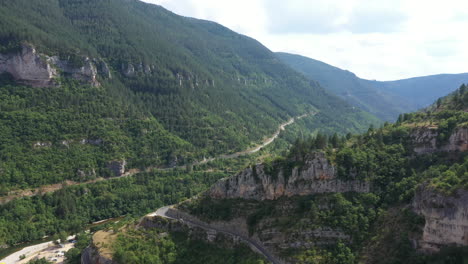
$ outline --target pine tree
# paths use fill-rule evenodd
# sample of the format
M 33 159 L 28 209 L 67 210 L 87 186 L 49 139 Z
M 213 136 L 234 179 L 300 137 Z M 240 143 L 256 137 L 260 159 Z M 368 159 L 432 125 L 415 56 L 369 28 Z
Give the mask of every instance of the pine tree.
M 440 109 L 440 107 L 442 103 L 442 100 L 443 99 L 439 98 L 436 103 L 438 109 L 439 107 Z

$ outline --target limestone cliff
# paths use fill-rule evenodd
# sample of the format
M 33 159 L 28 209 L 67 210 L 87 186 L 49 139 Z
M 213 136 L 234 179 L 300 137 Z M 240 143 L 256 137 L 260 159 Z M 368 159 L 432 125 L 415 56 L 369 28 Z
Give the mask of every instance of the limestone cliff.
M 458 151 L 462 152 L 468 150 L 468 128 L 462 127 L 456 128 L 452 134 L 447 142 L 441 142 L 438 138 L 439 134 L 437 128 L 426 127 L 422 127 L 414 130 L 411 135 L 412 141 L 414 144 L 414 152 L 417 154 L 425 154 L 444 151 L 452 152 L 454 151 Z
M 70 62 L 70 60 L 38 53 L 33 45 L 27 44 L 23 44 L 18 52 L 14 52 L 5 54 L 0 54 L 0 74 L 5 73 L 11 74 L 15 80 L 21 83 L 35 87 L 49 87 L 57 85 L 56 78 L 62 75 L 71 77 L 85 83 L 95 86 L 99 86 L 97 79 L 98 72 L 95 61 L 87 57 L 83 57 L 78 65 Z M 110 77 L 110 70 L 104 62 L 100 62 L 99 67 L 105 76 Z
M 91 246 L 89 246 L 82 252 L 81 259 L 81 264 L 118 264 L 111 259 L 107 258 L 99 253 L 99 252 L 95 247 Z
M 99 86 L 99 82 L 97 80 L 97 69 L 95 65 L 90 58 L 87 57 L 83 58 L 82 65 L 74 65 L 67 60 L 61 60 L 57 57 L 52 57 L 51 60 L 54 65 L 62 72 L 70 76 L 75 79 L 85 83 L 88 83 L 94 86 Z
M 370 192 L 370 182 L 355 180 L 344 181 L 337 178 L 336 168 L 329 162 L 323 153 L 317 152 L 306 158 L 304 165 L 300 168 L 296 167 L 290 171 L 280 170 L 273 175 L 269 175 L 265 170 L 265 165 L 261 164 L 245 170 L 233 177 L 219 181 L 208 191 L 208 195 L 215 199 L 232 198 L 238 198 L 260 200 L 271 200 L 276 199 L 282 196 L 308 195 L 316 193 L 351 192 Z
M 438 192 L 427 186 L 421 186 L 417 191 L 413 203 L 413 210 L 425 218 L 425 224 L 422 237 L 417 246 L 424 251 L 429 252 L 437 252 L 443 246 L 452 244 L 468 246 L 468 191 L 464 190 L 459 190 L 454 194 L 449 196 Z
M 0 54 L 0 73 L 9 72 L 18 82 L 37 87 L 46 86 L 50 86 L 54 85 L 54 78 L 58 76 L 57 70 L 53 67 L 52 67 L 50 58 L 42 57 L 37 53 L 35 48 L 29 45 L 23 45 L 20 52 L 8 54 Z
M 81 260 L 81 264 L 118 264 L 112 259 L 113 255 L 113 252 L 111 248 L 112 243 L 116 240 L 117 236 L 114 232 L 110 231 L 98 231 L 93 235 L 91 245 L 86 248 L 82 253 Z
M 107 167 L 111 172 L 112 172 L 113 176 L 121 176 L 125 173 L 126 169 L 126 167 L 125 169 L 127 163 L 126 160 L 116 160 L 108 162 Z

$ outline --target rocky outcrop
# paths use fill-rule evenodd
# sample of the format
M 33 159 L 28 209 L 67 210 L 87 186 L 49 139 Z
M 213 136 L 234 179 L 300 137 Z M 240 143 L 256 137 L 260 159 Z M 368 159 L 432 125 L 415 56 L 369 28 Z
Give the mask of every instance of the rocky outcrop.
M 23 45 L 21 51 L 17 53 L 7 54 L 0 54 L 0 73 L 4 73 L 6 72 L 12 75 L 14 79 L 21 83 L 22 83 L 36 87 L 45 87 L 55 85 L 54 78 L 58 76 L 57 70 L 52 65 L 51 58 L 39 55 L 34 47 L 29 45 Z
M 126 160 L 114 160 L 116 161 L 112 161 L 108 162 L 107 167 L 112 173 L 114 177 L 115 176 L 118 177 L 123 175 L 125 172 L 125 168 L 127 163 Z
M 101 230 L 96 232 L 92 237 L 91 245 L 86 248 L 82 253 L 81 260 L 81 264 L 118 264 L 113 259 L 113 254 L 112 245 L 115 241 L 117 239 L 117 235 L 112 231 L 105 231 Z
M 443 146 L 442 145 L 442 150 L 447 151 L 458 151 L 463 152 L 468 150 L 468 128 L 459 128 L 455 130 L 455 132 L 449 137 L 449 142 Z
M 101 61 L 97 64 L 99 65 L 99 69 L 98 69 L 100 74 L 104 77 L 108 79 L 111 79 L 112 77 L 111 71 L 109 67 L 106 62 L 102 61 Z
M 81 61 L 78 64 L 70 62 L 70 59 L 62 59 L 57 56 L 48 56 L 44 54 L 39 54 L 33 46 L 28 44 L 23 44 L 20 51 L 7 54 L 0 54 L 0 73 L 8 73 L 12 75 L 15 80 L 21 83 L 35 87 L 49 87 L 57 85 L 56 79 L 61 74 L 69 76 L 82 82 L 95 86 L 99 86 L 97 79 L 98 71 L 94 61 L 87 57 L 80 58 Z M 110 70 L 104 62 L 101 62 L 100 68 L 104 71 L 106 75 L 110 77 Z
M 76 173 L 76 174 L 80 179 L 95 178 L 96 176 L 96 172 L 94 168 L 90 168 L 92 169 L 78 169 Z
M 121 68 L 122 72 L 122 74 L 126 77 L 131 77 L 135 76 L 136 73 L 134 65 L 129 63 L 130 64 L 122 64 Z
M 100 254 L 98 250 L 93 246 L 89 246 L 82 252 L 81 259 L 81 264 L 117 264 L 116 262 Z
M 122 63 L 121 66 L 121 72 L 124 76 L 129 78 L 133 77 L 137 75 L 148 75 L 153 73 L 155 68 L 155 66 L 153 65 L 145 64 L 141 62 L 137 64 L 136 65 L 131 63 Z
M 211 230 L 204 229 L 189 222 L 184 221 L 180 221 L 172 219 L 168 219 L 158 216 L 153 217 L 144 217 L 139 225 L 145 229 L 156 228 L 160 230 L 166 230 L 170 232 L 187 232 L 191 240 L 201 240 L 212 243 L 215 242 L 218 244 L 222 241 L 223 245 L 229 248 L 231 248 L 243 242 L 239 237 L 220 232 L 210 229 Z
M 96 67 L 90 58 L 86 57 L 82 61 L 79 66 L 71 63 L 68 59 L 62 60 L 55 56 L 56 57 L 51 57 L 50 61 L 64 74 L 70 76 L 74 79 L 78 80 L 84 83 L 88 83 L 94 86 L 99 86 L 99 82 L 97 80 L 97 69 Z
M 319 227 L 313 224 L 309 218 L 295 218 L 294 221 L 298 221 L 304 224 L 304 228 L 295 228 L 279 227 L 278 222 L 279 218 L 286 216 L 288 210 L 297 210 L 294 206 L 287 209 L 280 205 L 285 210 L 280 212 L 273 217 L 263 219 L 259 222 L 255 232 L 251 235 L 247 221 L 247 217 L 244 215 L 225 221 L 211 221 L 207 222 L 180 210 L 171 208 L 167 211 L 166 216 L 176 219 L 188 226 L 192 231 L 194 227 L 202 227 L 218 233 L 222 230 L 224 234 L 240 238 L 244 241 L 248 241 L 252 245 L 256 245 L 257 249 L 252 247 L 254 251 L 261 247 L 262 254 L 268 256 L 276 263 L 298 263 L 292 259 L 281 259 L 279 252 L 285 249 L 290 249 L 307 250 L 314 246 L 325 246 L 335 244 L 338 240 L 343 241 L 351 241 L 351 237 L 338 229 L 334 229 L 325 226 Z M 155 218 L 147 217 L 147 219 L 142 221 L 143 225 L 151 227 L 164 228 L 163 226 L 153 224 Z M 172 223 L 170 225 L 164 224 L 170 227 L 172 231 L 185 231 L 176 226 Z M 214 240 L 207 240 L 212 242 Z
M 349 192 L 370 192 L 370 183 L 366 181 L 352 180 L 345 181 L 337 178 L 336 168 L 328 162 L 324 154 L 318 152 L 307 158 L 304 165 L 300 168 L 296 167 L 290 171 L 286 171 L 282 169 L 274 175 L 269 175 L 265 170 L 265 165 L 261 164 L 245 170 L 233 177 L 221 180 L 208 191 L 209 196 L 216 199 L 233 198 L 238 198 L 260 200 L 272 200 L 283 196 L 308 195 L 318 193 Z
M 413 203 L 413 210 L 425 218 L 425 224 L 422 237 L 418 242 L 418 248 L 426 252 L 437 252 L 441 247 L 453 244 L 457 245 L 468 246 L 468 191 L 464 190 L 458 190 L 455 194 L 448 196 L 440 193 L 427 186 L 422 186 L 417 191 Z
M 64 146 L 68 147 L 73 144 L 78 143 L 82 145 L 88 145 L 86 144 L 97 146 L 101 145 L 103 142 L 103 140 L 98 138 L 96 139 L 88 139 L 84 138 L 86 139 L 74 140 L 64 140 L 60 141 L 60 144 Z
M 45 148 L 50 147 L 52 146 L 52 142 L 45 142 L 37 141 L 39 142 L 35 142 L 33 145 L 33 148 Z
M 431 153 L 437 151 L 437 139 L 438 133 L 436 128 L 419 128 L 421 129 L 416 129 L 411 135 L 412 142 L 414 145 L 414 152 L 418 154 L 424 154 Z
M 250 236 L 248 230 L 248 226 L 245 219 L 241 217 L 227 221 L 216 221 L 206 222 L 194 216 L 174 208 L 169 208 L 166 213 L 166 217 L 173 218 L 169 221 L 177 221 L 181 222 L 189 228 L 190 232 L 198 230 L 205 230 L 207 235 L 206 240 L 210 242 L 217 242 L 215 238 L 220 235 L 235 243 L 244 242 L 254 251 L 260 253 L 273 263 L 283 264 L 285 262 L 276 256 L 272 254 L 269 248 L 263 246 L 262 243 L 257 236 Z M 154 219 L 161 219 L 161 217 L 157 216 L 155 217 L 147 217 L 146 221 L 154 222 Z M 144 223 L 144 219 L 142 223 Z
M 319 227 L 321 228 L 311 229 L 305 228 L 303 229 L 285 232 L 278 228 L 266 228 L 260 231 L 257 235 L 259 239 L 262 243 L 273 251 L 278 251 L 282 249 L 306 249 L 315 246 L 321 246 L 332 245 L 339 241 L 350 241 L 352 237 L 339 230 L 335 230 L 328 227 Z
M 463 127 L 457 128 L 455 130 L 450 136 L 448 142 L 439 142 L 438 138 L 439 134 L 437 128 L 425 127 L 420 127 L 422 128 L 415 129 L 411 135 L 411 138 L 414 145 L 414 151 L 417 155 L 438 152 L 451 152 L 458 151 L 462 152 L 468 150 L 468 128 Z

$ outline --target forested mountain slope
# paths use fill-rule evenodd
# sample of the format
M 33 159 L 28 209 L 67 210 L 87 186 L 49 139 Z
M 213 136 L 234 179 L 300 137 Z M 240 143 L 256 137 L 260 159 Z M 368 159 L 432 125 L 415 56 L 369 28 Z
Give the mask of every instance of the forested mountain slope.
M 468 139 L 468 88 L 463 84 L 459 89 L 424 111 L 401 115 L 395 124 L 387 124 L 378 129 L 370 128 L 367 133 L 345 138 L 321 135 L 305 140 L 299 139 L 286 156 L 254 165 L 235 175 L 221 180 L 205 193 L 170 210 L 170 215 L 177 215 L 185 221 L 199 221 L 214 227 L 235 230 L 262 245 L 284 263 L 462 263 L 468 259 L 465 229 L 468 225 L 467 211 L 468 187 L 467 161 Z M 159 222 L 159 217 L 147 217 L 148 221 Z M 138 254 L 139 250 L 132 250 L 130 254 Z
M 438 98 L 452 92 L 454 87 L 458 87 L 462 84 L 468 82 L 468 74 L 448 74 L 428 76 L 394 81 L 372 81 L 359 78 L 353 73 L 316 60 L 298 55 L 283 53 L 276 53 L 279 59 L 290 66 L 294 69 L 302 73 L 309 78 L 317 81 L 325 88 L 352 104 L 386 121 L 395 121 L 399 114 L 418 110 L 428 106 Z
M 383 120 L 390 121 L 394 121 L 399 114 L 414 110 L 410 103 L 401 97 L 388 93 L 384 90 L 377 89 L 373 84 L 366 80 L 358 78 L 354 73 L 329 65 L 320 61 L 298 55 L 283 53 L 276 53 L 278 57 L 285 63 L 289 65 L 296 70 L 302 73 L 309 78 L 317 81 L 325 88 L 344 99 L 351 104 L 356 106 L 374 115 Z
M 380 82 L 376 81 L 372 81 L 370 82 L 382 90 L 399 96 L 404 98 L 412 104 L 414 110 L 426 107 L 438 98 L 454 91 L 452 87 L 458 87 L 462 84 L 468 82 L 468 73 L 463 73 L 459 74 L 445 74 L 426 76 L 400 80 Z
M 121 175 L 128 167 L 173 166 L 215 155 L 240 150 L 274 132 L 279 124 L 291 117 L 316 112 L 316 129 L 358 132 L 377 120 L 368 114 L 356 109 L 322 89 L 316 82 L 307 79 L 279 61 L 274 54 L 256 41 L 212 22 L 178 16 L 158 6 L 127 0 L 33 0 L 5 0 L 0 7 L 0 88 L 1 92 L 0 109 L 1 136 L 0 147 L 2 193 L 12 189 L 60 182 L 66 179 L 83 181 L 102 176 Z

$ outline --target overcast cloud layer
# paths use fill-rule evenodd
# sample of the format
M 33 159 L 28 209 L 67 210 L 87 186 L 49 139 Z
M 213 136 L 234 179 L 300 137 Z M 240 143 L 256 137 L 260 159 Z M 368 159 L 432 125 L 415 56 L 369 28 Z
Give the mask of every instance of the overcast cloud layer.
M 384 80 L 390 80 L 442 73 L 455 73 L 468 72 L 468 0 L 448 0 L 444 1 L 420 0 L 286 0 L 238 0 L 234 1 L 208 0 L 143 0 L 146 2 L 158 4 L 180 15 L 215 21 L 240 33 L 253 37 L 272 50 L 294 53 L 317 59 L 338 67 L 352 71 L 362 78 Z

